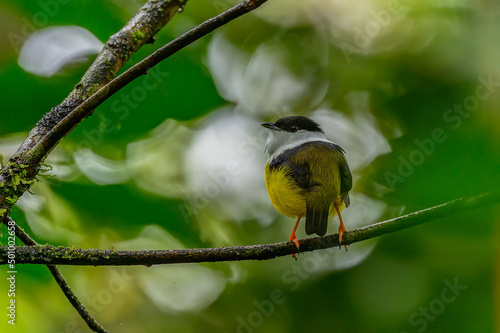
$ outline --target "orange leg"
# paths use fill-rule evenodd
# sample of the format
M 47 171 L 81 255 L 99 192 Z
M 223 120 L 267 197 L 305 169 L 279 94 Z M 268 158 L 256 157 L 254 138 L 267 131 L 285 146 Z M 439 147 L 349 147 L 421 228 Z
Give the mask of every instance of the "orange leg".
M 303 215 L 304 214 L 300 214 L 298 217 L 298 218 L 295 225 L 289 238 L 289 240 L 294 242 L 298 250 L 300 250 L 299 245 L 299 243 L 296 235 L 296 231 L 299 224 L 300 220 Z M 297 259 L 295 254 L 292 254 L 293 258 Z
M 342 237 L 343 233 L 347 230 L 346 229 L 343 223 L 343 222 L 339 208 L 335 203 L 334 205 L 336 210 L 339 217 L 340 223 L 339 230 L 338 228 L 339 238 L 339 245 L 342 241 Z M 347 247 L 345 244 L 344 246 L 347 251 Z

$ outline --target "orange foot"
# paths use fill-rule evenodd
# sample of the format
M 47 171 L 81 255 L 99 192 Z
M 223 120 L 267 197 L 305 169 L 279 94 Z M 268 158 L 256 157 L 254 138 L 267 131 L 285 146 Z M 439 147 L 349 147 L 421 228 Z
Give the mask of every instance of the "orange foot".
M 296 230 L 298 226 L 300 220 L 303 214 L 302 214 L 300 215 L 299 215 L 295 225 L 289 238 L 290 241 L 293 241 L 299 252 L 300 250 L 299 243 L 298 239 L 296 235 Z M 292 256 L 296 261 L 297 259 L 297 258 L 295 254 L 292 254 Z
M 341 216 L 340 211 L 337 205 L 335 205 L 336 210 L 339 217 L 340 223 L 339 230 L 338 228 L 339 240 L 339 244 L 343 243 L 342 242 L 342 238 L 343 234 L 346 230 L 345 225 L 344 227 L 343 221 Z M 347 245 L 344 245 L 344 246 L 347 252 Z
M 290 241 L 293 241 L 296 246 L 298 251 L 300 251 L 299 241 L 298 240 L 295 234 L 296 233 L 292 233 L 289 238 Z M 292 256 L 296 261 L 297 259 L 296 254 L 294 254 L 296 253 L 292 254 Z

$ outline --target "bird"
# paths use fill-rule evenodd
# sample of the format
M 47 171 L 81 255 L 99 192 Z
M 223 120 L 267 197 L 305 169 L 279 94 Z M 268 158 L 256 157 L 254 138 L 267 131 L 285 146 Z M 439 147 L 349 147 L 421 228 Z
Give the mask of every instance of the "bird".
M 286 116 L 274 122 L 265 122 L 260 125 L 270 130 L 265 145 L 265 150 L 268 154 L 268 160 L 265 166 L 265 183 L 271 201 L 276 210 L 287 217 L 297 218 L 295 225 L 289 238 L 300 252 L 300 245 L 296 235 L 296 230 L 302 217 L 306 216 L 305 231 L 307 235 L 316 234 L 323 237 L 327 232 L 328 218 L 333 216 L 338 215 L 340 223 L 338 231 L 339 237 L 339 244 L 341 244 L 343 234 L 346 230 L 341 215 L 342 208 L 350 206 L 349 192 L 352 188 L 352 176 L 346 159 L 345 152 L 340 146 L 327 139 L 323 130 L 318 123 L 311 119 L 303 116 Z

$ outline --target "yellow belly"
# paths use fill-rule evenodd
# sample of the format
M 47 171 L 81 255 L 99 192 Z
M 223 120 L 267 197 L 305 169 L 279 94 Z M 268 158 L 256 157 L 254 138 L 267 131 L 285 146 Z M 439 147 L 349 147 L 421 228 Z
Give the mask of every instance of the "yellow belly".
M 300 188 L 291 177 L 287 176 L 287 173 L 285 169 L 276 169 L 270 172 L 269 165 L 270 164 L 266 163 L 265 170 L 265 181 L 267 190 L 271 201 L 276 210 L 277 210 L 282 214 L 289 217 L 296 217 L 300 215 L 305 216 L 306 212 L 306 199 Z M 336 197 L 330 204 L 329 217 L 336 215 L 336 210 L 333 202 L 336 201 L 340 211 L 344 208 L 344 204 L 340 197 Z
M 287 176 L 284 169 L 275 170 L 271 173 L 269 169 L 269 165 L 267 162 L 265 169 L 265 178 L 266 186 L 271 201 L 274 207 L 282 214 L 289 217 L 296 217 L 300 215 L 305 215 L 306 211 L 306 204 L 305 197 L 301 194 L 301 190 L 290 177 Z

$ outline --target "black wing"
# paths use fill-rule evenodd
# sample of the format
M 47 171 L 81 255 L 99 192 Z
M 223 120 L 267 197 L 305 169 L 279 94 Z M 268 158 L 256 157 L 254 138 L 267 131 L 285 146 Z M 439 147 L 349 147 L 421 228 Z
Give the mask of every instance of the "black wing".
M 342 153 L 342 163 L 339 163 L 339 171 L 341 183 L 340 192 L 341 197 L 345 204 L 346 209 L 350 204 L 350 199 L 348 193 L 352 188 L 352 176 L 349 167 L 345 158 L 345 152 L 340 146 L 333 144 L 336 148 L 338 150 Z
M 303 191 L 317 191 L 317 186 L 322 184 L 312 181 L 309 170 L 309 166 L 306 162 L 301 164 L 296 162 L 289 159 L 289 155 L 293 152 L 291 151 L 286 151 L 272 160 L 269 166 L 270 170 L 284 168 L 288 169 L 288 174 L 296 183 Z

